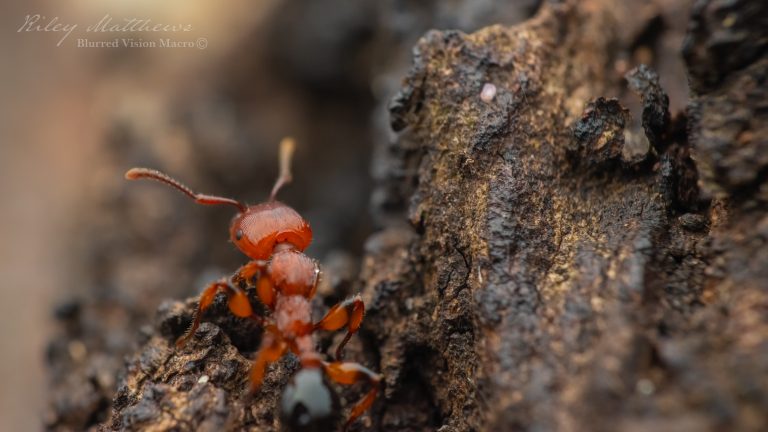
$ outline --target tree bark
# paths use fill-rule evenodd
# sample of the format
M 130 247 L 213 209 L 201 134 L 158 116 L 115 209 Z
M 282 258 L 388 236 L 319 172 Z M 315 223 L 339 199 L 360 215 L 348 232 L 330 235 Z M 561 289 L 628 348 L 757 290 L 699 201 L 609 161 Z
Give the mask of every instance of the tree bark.
M 689 108 L 690 125 L 683 114 L 670 123 L 667 99 L 654 72 L 642 65 L 626 74 L 627 85 L 641 97 L 641 112 L 630 113 L 616 100 L 601 97 L 623 93 L 613 68 L 623 48 L 616 43 L 624 25 L 639 13 L 633 6 L 596 1 L 546 5 L 533 20 L 512 28 L 493 26 L 469 35 L 453 32 L 430 32 L 417 46 L 413 67 L 391 109 L 393 128 L 401 133 L 392 149 L 390 202 L 404 202 L 411 227 L 392 227 L 371 238 L 363 276 L 369 313 L 367 325 L 377 340 L 389 398 L 381 413 L 381 430 L 501 431 L 512 430 L 759 430 L 767 426 L 768 249 L 766 245 L 766 96 L 765 19 L 768 9 L 755 3 L 697 2 L 685 48 L 695 94 Z M 487 103 L 481 95 L 486 84 L 496 86 L 495 98 Z M 422 415 L 408 424 L 401 415 L 416 406 Z

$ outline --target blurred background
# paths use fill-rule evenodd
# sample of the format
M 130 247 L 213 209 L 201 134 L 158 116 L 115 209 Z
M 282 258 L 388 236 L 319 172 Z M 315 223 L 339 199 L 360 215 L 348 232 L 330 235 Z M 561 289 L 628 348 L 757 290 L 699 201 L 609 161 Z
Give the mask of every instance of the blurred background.
M 387 193 L 371 193 L 379 172 L 376 161 L 386 157 L 389 132 L 386 104 L 409 67 L 413 43 L 429 28 L 455 28 L 470 31 L 491 23 L 514 24 L 534 14 L 540 1 L 275 0 L 210 2 L 173 0 L 164 2 L 78 0 L 69 2 L 38 1 L 2 3 L 0 135 L 0 285 L 0 431 L 87 429 L 105 419 L 122 362 L 116 359 L 140 342 L 141 327 L 150 321 L 161 299 L 193 296 L 208 282 L 237 268 L 244 259 L 226 240 L 231 211 L 226 208 L 203 208 L 167 188 L 148 183 L 126 184 L 122 174 L 132 166 L 148 166 L 166 171 L 201 192 L 230 196 L 253 204 L 266 197 L 276 174 L 276 148 L 282 136 L 293 135 L 298 141 L 293 182 L 280 196 L 311 221 L 316 237 L 309 253 L 334 271 L 354 277 L 365 236 L 384 221 L 370 218 L 369 207 L 397 209 L 399 203 L 387 202 Z M 108 18 L 119 27 L 131 19 L 188 27 L 191 31 L 147 32 L 127 29 L 90 33 L 86 29 Z M 162 38 L 193 43 L 189 48 L 135 47 L 98 48 L 78 47 L 78 40 L 111 41 L 157 42 Z M 55 25 L 78 25 L 68 36 Z M 39 15 L 33 27 L 24 24 Z

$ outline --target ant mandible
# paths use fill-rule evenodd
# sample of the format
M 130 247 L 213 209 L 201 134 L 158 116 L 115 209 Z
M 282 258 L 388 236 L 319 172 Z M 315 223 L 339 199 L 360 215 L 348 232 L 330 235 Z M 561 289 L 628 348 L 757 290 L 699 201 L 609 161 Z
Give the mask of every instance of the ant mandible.
M 234 316 L 256 320 L 265 330 L 260 350 L 253 363 L 250 377 L 253 392 L 261 386 L 268 363 L 277 361 L 290 350 L 298 357 L 301 367 L 283 392 L 280 411 L 283 425 L 293 430 L 330 430 L 337 421 L 339 410 L 338 396 L 328 384 L 326 377 L 343 386 L 366 380 L 372 389 L 352 408 L 344 430 L 371 406 L 377 394 L 381 376 L 357 363 L 342 361 L 344 347 L 361 325 L 364 314 L 364 304 L 359 294 L 337 304 L 317 323 L 312 323 L 310 302 L 315 294 L 319 278 L 319 268 L 316 262 L 303 253 L 311 242 L 312 232 L 308 223 L 294 209 L 274 199 L 279 190 L 292 180 L 290 164 L 295 145 L 292 139 L 286 138 L 281 142 L 279 159 L 280 173 L 267 202 L 249 206 L 232 199 L 196 193 L 176 180 L 161 172 L 145 168 L 131 168 L 124 176 L 130 180 L 145 178 L 162 182 L 180 191 L 202 205 L 232 205 L 239 211 L 230 224 L 230 239 L 250 260 L 231 277 L 230 283 L 223 279 L 210 284 L 201 294 L 191 327 L 177 342 L 177 347 L 183 347 L 199 327 L 203 313 L 213 302 L 218 293 L 224 293 L 228 299 L 228 308 Z M 318 330 L 335 331 L 346 326 L 348 331 L 335 352 L 335 361 L 327 362 L 315 350 L 314 332 Z M 270 317 L 263 317 L 254 313 L 245 290 L 255 286 L 259 300 L 271 311 Z

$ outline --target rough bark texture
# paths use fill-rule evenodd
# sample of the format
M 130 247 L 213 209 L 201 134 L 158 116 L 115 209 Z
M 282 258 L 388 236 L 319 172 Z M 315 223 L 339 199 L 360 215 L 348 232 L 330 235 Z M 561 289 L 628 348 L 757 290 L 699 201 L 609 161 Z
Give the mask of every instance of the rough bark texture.
M 363 330 L 351 346 L 350 357 L 382 372 L 386 390 L 358 430 L 406 431 L 615 430 L 764 430 L 768 425 L 768 71 L 766 2 L 698 1 L 694 7 L 684 50 L 693 94 L 687 112 L 670 116 L 669 100 L 656 72 L 645 64 L 626 70 L 627 55 L 655 24 L 638 4 L 595 1 L 546 3 L 534 18 L 516 26 L 491 26 L 470 34 L 453 31 L 430 31 L 417 44 L 412 68 L 389 108 L 396 139 L 377 148 L 374 214 L 385 227 L 368 239 L 358 285 L 368 308 Z M 277 430 L 274 401 L 297 364 L 287 357 L 270 370 L 263 391 L 252 397 L 246 393 L 247 357 L 258 346 L 259 332 L 228 316 L 222 302 L 213 309 L 191 345 L 178 351 L 171 346 L 189 321 L 194 302 L 165 302 L 121 375 L 104 430 Z M 496 94 L 489 102 L 479 96 L 486 83 L 495 85 Z M 346 407 L 361 394 L 354 389 L 344 393 Z M 326 288 L 325 303 L 334 298 Z

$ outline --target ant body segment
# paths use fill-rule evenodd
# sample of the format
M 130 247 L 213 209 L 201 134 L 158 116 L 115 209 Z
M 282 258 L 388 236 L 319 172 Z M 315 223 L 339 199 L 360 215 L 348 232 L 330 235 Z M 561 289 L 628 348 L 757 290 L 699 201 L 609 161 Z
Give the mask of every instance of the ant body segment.
M 268 364 L 278 360 L 289 351 L 298 357 L 301 367 L 282 394 L 281 416 L 282 424 L 292 430 L 330 430 L 338 417 L 339 403 L 337 394 L 328 384 L 328 379 L 342 385 L 350 385 L 365 380 L 372 388 L 351 410 L 345 429 L 373 405 L 382 376 L 359 364 L 342 360 L 344 347 L 361 325 L 364 314 L 364 304 L 359 295 L 338 303 L 318 322 L 312 323 L 310 302 L 315 294 L 320 274 L 317 262 L 303 253 L 313 239 L 309 223 L 290 207 L 274 199 L 279 190 L 292 180 L 290 162 L 295 146 L 293 139 L 285 138 L 280 145 L 280 173 L 267 202 L 249 206 L 232 199 L 196 193 L 176 180 L 161 172 L 145 168 L 134 168 L 125 173 L 126 179 L 133 180 L 144 178 L 160 181 L 180 191 L 202 205 L 232 205 L 239 211 L 232 220 L 229 232 L 231 241 L 251 260 L 234 273 L 229 282 L 225 279 L 209 284 L 202 293 L 190 328 L 177 342 L 177 347 L 183 347 L 199 327 L 202 315 L 220 292 L 227 295 L 229 311 L 236 316 L 258 321 L 265 330 L 260 349 L 253 363 L 250 376 L 251 389 L 255 391 L 261 386 Z M 336 350 L 334 362 L 324 361 L 315 348 L 314 332 L 318 330 L 336 331 L 346 326 L 348 331 Z M 271 313 L 268 318 L 254 313 L 245 291 L 249 287 L 255 287 L 258 297 Z

